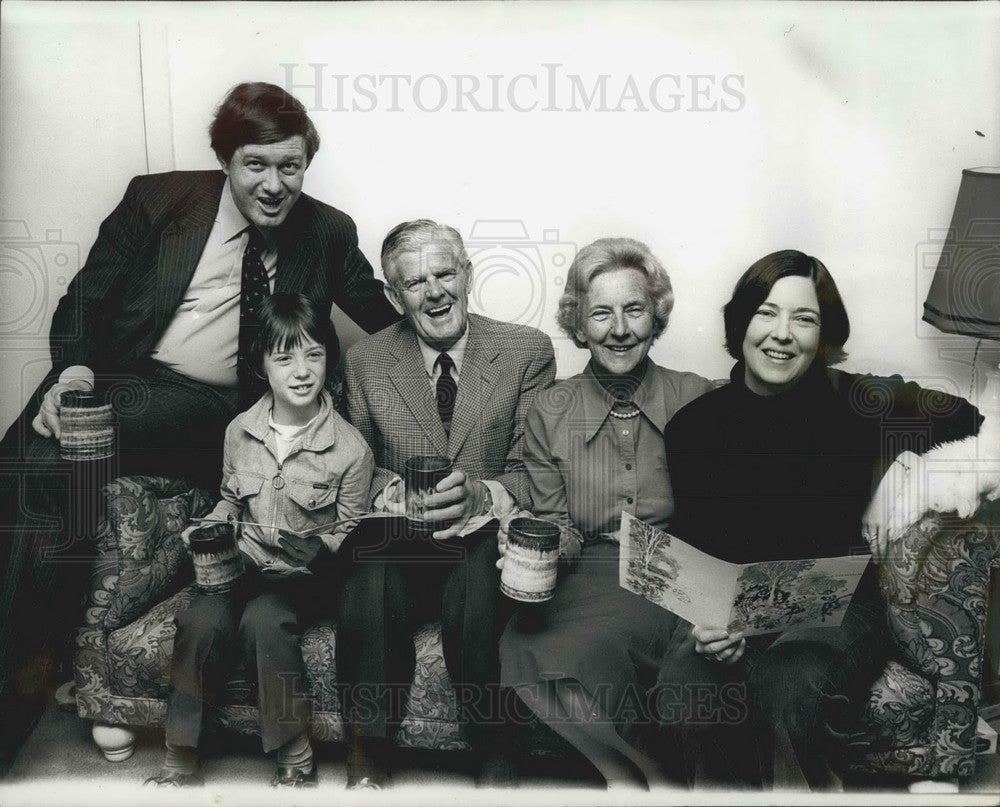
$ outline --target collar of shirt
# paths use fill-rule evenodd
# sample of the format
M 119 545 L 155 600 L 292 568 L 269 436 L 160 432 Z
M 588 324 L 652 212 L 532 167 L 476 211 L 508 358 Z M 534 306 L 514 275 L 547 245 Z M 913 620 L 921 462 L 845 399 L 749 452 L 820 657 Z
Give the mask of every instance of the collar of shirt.
M 304 428 L 299 436 L 301 440 L 301 448 L 308 451 L 320 452 L 330 449 L 336 442 L 337 423 L 332 414 L 333 410 L 332 397 L 325 388 L 320 395 L 320 411 Z M 274 400 L 273 393 L 269 390 L 249 409 L 239 417 L 242 423 L 243 430 L 267 446 L 269 439 L 273 439 L 270 423 Z
M 584 415 L 587 426 L 586 441 L 592 440 L 610 414 L 615 399 L 600 385 L 589 364 L 584 371 L 587 382 L 582 387 L 582 402 Z M 644 377 L 636 390 L 633 400 L 647 419 L 662 434 L 667 421 L 666 403 L 662 385 L 659 381 L 656 365 L 650 362 Z
M 268 414 L 268 426 L 273 430 L 281 434 L 285 439 L 290 441 L 304 433 L 313 426 L 318 417 L 318 414 L 304 424 L 298 425 L 279 424 L 273 420 L 273 408 Z
M 237 206 L 233 195 L 230 181 L 228 176 L 224 184 L 216 219 L 222 243 L 227 243 L 236 238 L 244 235 L 249 238 L 247 231 L 252 225 L 241 212 Z M 267 253 L 275 252 L 274 235 L 266 230 L 261 230 L 262 235 L 267 246 Z
M 440 369 L 437 363 L 438 358 L 442 352 L 447 352 L 455 364 L 453 375 L 456 381 L 460 377 L 463 360 L 468 341 L 469 330 L 468 325 L 465 331 L 456 343 L 446 351 L 440 351 L 428 345 L 418 336 L 417 340 L 426 370 L 431 380 L 435 382 L 440 373 Z

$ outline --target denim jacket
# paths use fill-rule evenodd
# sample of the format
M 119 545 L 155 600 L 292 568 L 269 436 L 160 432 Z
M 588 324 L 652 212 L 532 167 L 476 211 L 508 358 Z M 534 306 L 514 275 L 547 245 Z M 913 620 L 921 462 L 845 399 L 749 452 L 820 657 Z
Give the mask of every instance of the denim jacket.
M 248 410 L 235 418 L 227 427 L 224 446 L 223 479 L 220 489 L 222 498 L 208 518 L 258 522 L 266 527 L 243 525 L 239 530 L 239 547 L 249 561 L 267 575 L 310 574 L 308 568 L 287 564 L 278 545 L 278 529 L 300 532 L 367 512 L 369 487 L 374 469 L 373 454 L 359 432 L 334 410 L 330 394 L 324 390 L 320 399 L 321 409 L 309 429 L 297 438 L 283 462 L 277 463 L 275 436 L 267 421 L 273 405 L 273 394 L 268 392 Z M 352 525 L 339 525 L 322 536 L 325 551 L 336 552 Z

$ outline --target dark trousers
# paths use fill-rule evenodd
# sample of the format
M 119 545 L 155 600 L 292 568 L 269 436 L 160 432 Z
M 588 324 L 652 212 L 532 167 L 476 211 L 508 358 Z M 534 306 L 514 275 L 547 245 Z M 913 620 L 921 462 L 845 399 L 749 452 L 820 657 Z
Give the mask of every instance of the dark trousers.
M 668 767 L 694 785 L 734 785 L 822 789 L 837 787 L 842 772 L 843 736 L 859 714 L 864 695 L 884 663 L 887 637 L 884 601 L 878 591 L 873 567 L 869 567 L 840 627 L 796 628 L 783 633 L 749 637 L 743 660 L 727 666 L 695 652 L 690 623 L 680 622 L 657 683 L 657 715 L 668 739 Z
M 342 592 L 338 630 L 337 674 L 343 691 L 346 722 L 357 736 L 391 740 L 402 721 L 404 705 L 415 671 L 414 631 L 427 621 L 440 619 L 446 668 L 457 696 L 461 718 L 472 746 L 488 744 L 501 720 L 498 675 L 498 639 L 513 605 L 500 593 L 496 526 L 490 525 L 467 537 L 440 542 L 408 535 L 403 518 L 363 521 L 341 549 L 341 554 L 352 563 Z
M 265 753 L 273 751 L 306 731 L 311 710 L 299 640 L 306 624 L 321 615 L 325 606 L 331 615 L 337 605 L 331 575 L 271 580 L 251 570 L 231 593 L 195 596 L 188 609 L 176 615 L 176 635 L 171 667 L 172 688 L 167 700 L 166 741 L 173 746 L 198 747 L 207 707 L 219 706 L 225 694 L 225 684 L 242 660 L 248 678 L 257 685 L 262 743 Z
M 97 381 L 107 383 L 117 422 L 117 451 L 112 459 L 77 463 L 60 460 L 57 440 L 38 436 L 30 426 L 38 405 L 30 404 L 0 442 L 0 568 L 3 574 L 0 589 L 0 612 L 5 614 L 0 630 L 0 692 L 12 692 L 18 679 L 37 679 L 37 672 L 23 666 L 28 659 L 42 652 L 65 655 L 72 631 L 80 624 L 90 566 L 94 556 L 94 535 L 105 508 L 100 489 L 118 474 L 145 474 L 184 478 L 213 492 L 218 490 L 222 464 L 222 444 L 226 426 L 236 413 L 237 390 L 208 387 L 157 365 L 146 374 Z

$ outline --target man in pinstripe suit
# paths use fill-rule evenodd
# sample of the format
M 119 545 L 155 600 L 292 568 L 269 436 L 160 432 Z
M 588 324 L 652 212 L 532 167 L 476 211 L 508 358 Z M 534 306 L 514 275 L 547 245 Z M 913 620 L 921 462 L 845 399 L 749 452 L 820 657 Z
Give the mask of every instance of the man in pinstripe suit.
M 42 438 L 58 437 L 59 393 L 71 388 L 91 389 L 95 376 L 120 397 L 122 471 L 157 471 L 182 446 L 199 461 L 172 463 L 183 476 L 197 475 L 203 467 L 215 481 L 221 465 L 193 451 L 221 446 L 221 432 L 236 413 L 237 357 L 242 257 L 254 232 L 263 239 L 262 257 L 271 291 L 300 291 L 329 307 L 334 301 L 368 331 L 375 331 L 398 319 L 358 245 L 355 225 L 348 215 L 301 193 L 304 174 L 319 145 L 319 136 L 301 104 L 276 85 L 258 83 L 235 86 L 220 106 L 209 133 L 222 171 L 174 172 L 133 178 L 121 203 L 103 223 L 90 255 L 57 307 L 51 327 L 52 369 L 19 421 L 9 430 L 3 446 L 31 439 L 25 418 Z M 207 446 L 193 439 L 192 429 L 213 438 Z
M 404 493 L 400 476 L 408 456 L 436 454 L 450 458 L 454 469 L 427 501 L 428 517 L 446 525 L 435 533 L 428 554 L 412 554 L 412 540 L 398 553 L 387 533 L 400 522 L 365 522 L 355 535 L 354 564 L 342 596 L 338 636 L 338 674 L 347 694 L 347 711 L 354 737 L 348 756 L 349 787 L 383 784 L 387 774 L 388 739 L 401 718 L 398 707 L 414 673 L 413 629 L 429 619 L 441 619 L 446 664 L 453 684 L 457 686 L 470 741 L 486 763 L 498 746 L 497 639 L 506 609 L 500 601 L 496 525 L 460 536 L 469 518 L 530 507 L 527 478 L 522 459 L 523 423 L 538 391 L 554 379 L 554 354 L 550 338 L 537 330 L 467 313 L 472 268 L 457 231 L 426 219 L 400 224 L 385 237 L 381 256 L 389 300 L 406 319 L 361 341 L 348 352 L 345 371 L 349 418 L 370 443 L 378 464 L 371 493 L 375 507 L 401 513 Z M 373 539 L 380 547 L 378 556 L 363 550 Z
M 398 320 L 360 249 L 351 217 L 300 192 L 303 179 L 320 139 L 302 104 L 274 84 L 250 83 L 236 86 L 221 103 L 209 131 L 221 171 L 177 172 L 133 178 L 120 204 L 103 223 L 89 257 L 55 310 L 51 328 L 52 369 L 0 446 L 6 466 L 17 470 L 5 475 L 6 512 L 18 514 L 17 530 L 0 548 L 5 576 L 0 611 L 12 608 L 0 633 L 0 658 L 6 658 L 17 641 L 19 654 L 42 648 L 56 627 L 67 630 L 79 624 L 76 608 L 88 567 L 72 542 L 88 535 L 94 524 L 82 524 L 80 501 L 89 491 L 72 491 L 58 462 L 59 394 L 70 389 L 104 388 L 114 400 L 118 424 L 118 453 L 110 473 L 141 473 L 180 476 L 217 491 L 224 429 L 240 405 L 254 402 L 238 390 L 238 331 L 256 326 L 241 316 L 241 291 L 249 246 L 253 241 L 258 295 L 276 291 L 301 291 L 328 308 L 335 302 L 369 332 Z M 46 526 L 45 517 L 60 518 L 62 528 Z

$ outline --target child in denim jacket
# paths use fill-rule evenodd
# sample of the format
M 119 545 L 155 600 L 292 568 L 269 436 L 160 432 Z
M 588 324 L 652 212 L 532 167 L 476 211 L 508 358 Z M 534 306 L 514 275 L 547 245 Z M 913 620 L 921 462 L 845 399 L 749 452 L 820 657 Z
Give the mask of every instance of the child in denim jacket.
M 195 594 L 188 609 L 178 614 L 166 727 L 167 756 L 161 772 L 147 783 L 165 786 L 201 785 L 202 779 L 197 752 L 206 704 L 214 704 L 242 654 L 249 677 L 258 684 L 261 734 L 264 753 L 275 752 L 276 769 L 271 786 L 311 787 L 318 781 L 307 729 L 310 708 L 299 644 L 303 624 L 335 603 L 334 557 L 352 524 L 339 524 L 316 536 L 308 532 L 367 511 L 374 458 L 362 436 L 336 412 L 325 383 L 328 370 L 338 362 L 338 341 L 329 316 L 301 294 L 278 293 L 260 305 L 261 325 L 254 346 L 254 362 L 271 387 L 254 406 L 235 418 L 226 429 L 221 499 L 207 520 L 242 522 L 238 542 L 247 570 L 233 590 L 225 594 Z

